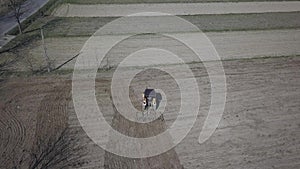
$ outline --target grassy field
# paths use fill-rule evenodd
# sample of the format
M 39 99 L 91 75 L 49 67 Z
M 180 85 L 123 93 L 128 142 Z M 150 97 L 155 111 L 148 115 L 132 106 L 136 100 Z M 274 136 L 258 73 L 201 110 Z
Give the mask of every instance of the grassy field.
M 265 31 L 244 31 L 222 32 L 210 32 L 206 33 L 214 45 L 222 60 L 237 60 L 263 57 L 264 58 L 271 57 L 294 56 L 299 57 L 298 43 L 299 41 L 299 30 L 269 30 Z M 85 43 L 90 38 L 87 36 L 81 37 L 76 36 L 72 37 L 52 37 L 46 38 L 45 43 L 46 43 L 48 56 L 53 60 L 53 64 L 56 67 L 78 54 Z M 34 68 L 35 70 L 39 70 L 40 66 L 45 66 L 46 64 L 43 54 L 43 49 L 41 39 L 40 37 L 35 37 L 28 45 L 17 49 L 17 52 L 11 53 L 11 57 L 15 55 L 23 56 L 17 65 L 12 65 L 13 70 L 24 71 L 30 71 L 30 68 Z M 169 46 L 176 46 L 175 42 L 161 37 L 157 35 L 140 35 L 129 39 L 128 44 L 121 44 L 115 48 L 118 48 L 106 56 L 109 58 L 109 65 L 114 67 L 121 61 L 123 57 L 131 48 L 127 46 L 129 45 L 136 48 L 140 48 L 144 41 L 142 37 L 157 41 L 156 45 L 166 49 Z M 62 69 L 72 69 L 75 63 L 75 59 L 64 66 Z M 179 54 L 182 58 L 188 58 L 188 55 L 184 51 L 177 47 Z M 110 39 L 110 35 L 101 38 L 108 41 Z M 99 50 L 102 50 L 103 45 L 99 44 Z M 198 60 L 191 60 L 191 59 L 186 62 L 193 62 Z M 104 66 L 105 62 L 101 65 Z
M 291 29 L 300 27 L 300 12 L 292 12 L 290 13 L 274 13 L 252 14 L 239 14 L 217 15 L 205 15 L 183 16 L 179 16 L 185 19 L 197 26 L 204 32 L 219 31 L 228 31 L 251 30 L 258 30 L 281 29 Z M 115 17 L 88 18 L 72 17 L 62 17 L 60 18 L 55 18 L 45 24 L 45 31 L 47 37 L 51 37 L 82 36 L 89 36 L 96 32 L 100 28 L 106 24 L 118 18 Z M 27 30 L 32 30 L 36 27 L 34 25 Z
M 274 13 L 252 14 L 236 14 L 214 15 L 204 15 L 182 16 L 178 16 L 187 20 L 197 26 L 204 32 L 225 31 L 235 31 L 258 30 L 287 29 L 296 29 L 300 27 L 300 20 L 298 19 L 300 16 L 300 12 L 290 12 L 288 13 Z M 90 36 L 94 33 L 100 28 L 106 24 L 118 18 L 116 17 L 83 17 L 85 18 L 77 17 L 53 17 L 51 16 L 49 17 L 40 18 L 35 21 L 31 23 L 25 31 L 25 34 L 19 36 L 6 45 L 1 51 L 20 46 L 28 44 L 33 40 L 40 37 L 40 27 L 44 27 L 45 38 L 54 37 L 75 37 Z
M 7 0 L 1 0 L 0 3 L 0 16 L 4 14 L 9 11 L 9 9 L 7 5 L 8 5 L 9 1 Z
M 13 70 L 29 70 L 30 64 L 34 64 L 35 69 L 39 69 L 39 65 L 43 65 L 44 60 L 41 50 L 36 50 L 40 48 L 40 27 L 44 26 L 44 32 L 47 39 L 47 45 L 49 54 L 54 57 L 57 63 L 62 63 L 76 54 L 85 40 L 103 26 L 117 18 L 115 17 L 98 17 L 92 18 L 84 17 L 86 18 L 74 17 L 54 17 L 50 16 L 48 17 L 40 18 L 34 22 L 25 30 L 25 34 L 18 36 L 9 43 L 3 48 L 0 50 L 4 51 L 11 48 L 10 52 L 0 53 L 1 56 L 0 63 L 10 62 L 15 65 L 13 66 Z M 300 12 L 292 12 L 288 13 L 275 13 L 253 14 L 237 14 L 213 15 L 179 16 L 189 21 L 199 27 L 203 32 L 218 32 L 260 30 L 289 29 L 296 29 L 300 27 L 300 22 L 299 20 Z M 14 58 L 22 59 L 23 64 L 15 64 Z M 67 53 L 62 51 L 68 51 Z

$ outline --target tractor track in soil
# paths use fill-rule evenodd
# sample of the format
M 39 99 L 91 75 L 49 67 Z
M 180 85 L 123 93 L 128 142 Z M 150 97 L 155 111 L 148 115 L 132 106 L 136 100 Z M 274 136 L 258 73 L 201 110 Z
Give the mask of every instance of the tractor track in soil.
M 169 157 L 176 159 L 177 154 L 181 165 L 187 168 L 262 168 L 267 164 L 273 165 L 279 168 L 299 168 L 298 155 L 300 151 L 299 140 L 299 85 L 300 78 L 299 73 L 300 57 L 287 57 L 285 58 L 273 58 L 223 61 L 223 64 L 227 78 L 228 96 L 225 110 L 219 127 L 209 141 L 202 145 L 197 144 L 197 139 L 207 111 L 207 106 L 210 100 L 209 81 L 204 66 L 197 63 L 191 64 L 191 68 L 199 82 L 199 89 L 202 98 L 201 107 L 201 112 L 195 126 L 184 140 L 180 143 Z M 0 168 L 11 168 L 13 162 L 11 157 L 20 158 L 20 155 L 25 153 L 16 154 L 32 147 L 37 137 L 47 138 L 60 132 L 67 123 L 69 131 L 68 138 L 77 139 L 75 146 L 83 148 L 76 152 L 70 144 L 70 150 L 65 153 L 72 162 L 66 161 L 59 163 L 51 168 L 61 168 L 66 165 L 71 168 L 103 168 L 105 164 L 110 166 L 121 165 L 134 166 L 134 160 L 123 158 L 107 153 L 96 145 L 92 141 L 82 129 L 78 120 L 72 103 L 69 99 L 70 93 L 70 81 L 63 78 L 41 77 L 32 77 L 28 78 L 17 78 L 0 81 L 0 100 L 0 153 Z M 110 92 L 110 79 L 112 72 L 108 71 L 98 73 L 96 83 L 96 97 L 106 119 L 119 131 L 133 136 L 137 133 L 128 133 L 126 129 L 131 128 L 141 131 L 142 129 L 117 115 L 111 107 Z M 143 76 L 138 76 L 131 82 L 131 100 L 134 105 L 139 106 L 138 101 L 141 92 L 148 83 L 158 81 L 157 85 L 162 87 L 164 92 L 174 100 L 170 102 L 174 106 L 166 110 L 172 112 L 178 108 L 176 93 L 176 86 L 170 87 L 171 81 L 166 74 L 157 72 L 157 78 L 153 79 L 151 75 L 155 73 L 153 69 Z M 173 122 L 176 114 L 165 115 L 166 126 Z M 156 158 L 137 160 L 142 167 L 148 160 L 156 164 Z M 72 154 L 80 153 L 81 158 L 77 160 Z M 163 131 L 157 124 L 157 132 Z M 228 167 L 229 159 L 232 165 Z M 172 65 L 176 71 L 176 65 Z M 181 74 L 186 72 L 176 72 Z M 11 129 L 7 129 L 8 124 Z M 15 154 L 11 151 L 16 150 Z
M 54 130 L 53 130 L 52 126 L 56 126 L 56 131 L 59 127 L 63 127 L 63 120 L 66 124 L 65 118 L 61 118 L 54 113 L 50 114 L 51 111 L 66 117 L 66 110 L 62 108 L 67 104 L 62 100 L 69 96 L 65 93 L 70 91 L 62 87 L 64 84 L 60 86 L 58 84 L 62 82 L 56 80 L 50 81 L 46 78 L 42 78 L 40 79 L 26 79 L 8 80 L 8 82 L 3 82 L 4 85 L 1 87 L 0 92 L 3 96 L 0 101 L 0 112 L 1 116 L 0 121 L 0 164 L 1 162 L 0 168 L 10 168 L 21 162 L 20 166 L 24 166 L 29 165 L 30 161 L 26 161 L 30 154 L 35 141 L 38 135 L 41 135 L 35 133 L 44 133 L 48 135 L 52 134 Z M 50 118 L 54 123 L 47 123 L 38 119 L 41 114 L 44 117 L 46 111 L 50 116 L 41 119 Z M 48 130 L 48 133 L 40 132 L 43 130 Z M 49 100 L 50 99 L 55 99 L 55 101 Z

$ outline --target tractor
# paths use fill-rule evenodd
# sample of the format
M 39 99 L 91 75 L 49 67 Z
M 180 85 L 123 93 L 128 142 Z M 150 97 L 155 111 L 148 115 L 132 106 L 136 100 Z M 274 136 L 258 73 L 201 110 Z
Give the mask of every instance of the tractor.
M 143 110 L 150 109 L 148 108 L 153 108 L 155 111 L 157 107 L 156 98 L 156 93 L 154 89 L 147 89 L 149 88 L 145 89 L 145 90 L 142 96 L 143 96 L 143 101 L 142 106 Z

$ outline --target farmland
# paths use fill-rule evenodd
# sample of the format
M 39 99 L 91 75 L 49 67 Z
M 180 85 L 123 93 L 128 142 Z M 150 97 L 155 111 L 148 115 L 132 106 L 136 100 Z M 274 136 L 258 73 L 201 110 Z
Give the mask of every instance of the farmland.
M 202 99 L 199 117 L 194 128 L 184 141 L 175 148 L 182 165 L 186 168 L 196 168 L 200 167 L 217 168 L 222 167 L 235 168 L 243 165 L 249 168 L 262 167 L 268 164 L 290 168 L 297 168 L 298 164 L 296 159 L 299 152 L 299 122 L 298 118 L 299 102 L 299 91 L 298 84 L 300 80 L 299 74 L 299 67 L 300 61 L 298 57 L 290 58 L 271 58 L 263 59 L 227 61 L 223 62 L 228 82 L 228 97 L 225 111 L 219 127 L 211 139 L 203 145 L 196 143 L 200 128 L 207 113 L 207 106 L 210 97 L 208 77 L 203 66 L 196 64 L 191 65 L 200 81 L 199 87 Z M 70 97 L 70 81 L 63 80 L 67 77 L 57 80 L 57 74 L 48 77 L 18 78 L 1 82 L 1 95 L 10 96 L 1 102 L 3 112 L 2 124 L 11 124 L 11 132 L 2 132 L 1 140 L 9 139 L 2 146 L 7 153 L 11 153 L 14 146 L 29 149 L 32 141 L 37 137 L 34 133 L 39 130 L 47 131 L 47 137 L 57 137 L 57 131 L 62 131 L 65 125 L 69 126 L 67 137 L 76 138 L 76 144 L 71 146 L 79 146 L 75 152 L 64 152 L 69 159 L 75 157 L 76 161 L 56 163 L 53 168 L 66 165 L 77 167 L 102 167 L 105 162 L 104 156 L 105 152 L 99 148 L 89 139 L 80 126 L 75 114 Z M 98 103 L 105 111 L 105 119 L 111 123 L 114 116 L 108 95 L 111 71 L 100 73 L 96 85 Z M 173 81 L 167 75 L 156 71 L 159 76 L 152 82 L 166 85 Z M 138 89 L 144 83 L 149 83 L 147 78 L 138 77 L 132 81 L 132 87 Z M 167 127 L 171 124 L 175 117 L 172 113 L 165 116 Z M 3 164 L 12 165 L 13 160 L 5 156 Z M 165 93 L 170 93 L 173 89 L 169 88 Z M 23 117 L 28 111 L 30 116 Z M 268 155 L 263 152 L 273 152 Z M 163 89 L 167 86 L 159 85 Z M 65 119 L 68 113 L 69 119 Z M 283 144 L 288 140 L 289 144 Z M 41 134 L 44 132 L 36 132 Z
M 224 112 L 216 130 L 206 142 L 199 144 L 198 138 L 207 117 L 212 98 L 211 83 L 207 68 L 214 67 L 215 59 L 202 61 L 192 56 L 193 52 L 185 50 L 185 46 L 162 34 L 178 36 L 193 35 L 193 32 L 185 31 L 175 22 L 169 22 L 171 29 L 158 24 L 153 26 L 157 32 L 137 34 L 115 45 L 107 54 L 98 69 L 95 81 L 95 93 L 97 104 L 107 122 L 118 132 L 128 136 L 142 138 L 154 136 L 170 128 L 179 115 L 182 104 L 189 104 L 181 101 L 180 88 L 173 76 L 162 70 L 166 69 L 181 78 L 182 82 L 192 80 L 187 71 L 178 71 L 181 63 L 167 64 L 161 61 L 152 68 L 137 66 L 122 67 L 122 76 L 119 80 L 126 80 L 132 71 L 139 71 L 130 82 L 129 99 L 136 109 L 140 110 L 141 94 L 147 86 L 162 90 L 167 98 L 167 105 L 163 116 L 145 124 L 131 121 L 122 116 L 112 99 L 112 78 L 120 63 L 133 51 L 149 48 L 171 49 L 185 61 L 196 80 L 200 95 L 199 110 L 196 121 L 189 133 L 176 147 L 156 156 L 144 158 L 133 158 L 120 156 L 104 150 L 91 139 L 81 124 L 74 104 L 72 86 L 73 69 L 78 55 L 90 37 L 99 29 L 111 22 L 118 20 L 120 16 L 109 15 L 93 17 L 86 15 L 75 17 L 70 14 L 62 15 L 58 10 L 64 11 L 66 4 L 60 6 L 55 4 L 48 15 L 38 18 L 25 29 L 25 34 L 18 36 L 1 49 L 0 56 L 0 168 L 101 168 L 105 169 L 126 168 L 167 168 L 190 169 L 206 168 L 210 169 L 225 168 L 237 168 L 296 169 L 300 167 L 299 157 L 300 151 L 300 49 L 300 32 L 299 11 L 274 12 L 177 15 L 200 28 L 209 39 L 220 56 L 226 78 L 227 95 Z M 140 29 L 145 30 L 149 20 L 169 21 L 168 16 L 141 16 L 132 18 L 133 24 L 128 30 L 124 22 L 97 37 L 105 42 L 133 33 Z M 96 6 L 103 3 L 126 4 L 139 3 L 139 0 L 114 1 L 98 0 L 79 1 L 75 0 L 64 0 L 65 3 L 80 5 Z M 46 52 L 50 58 L 53 68 L 60 68 L 48 73 L 46 68 L 45 51 L 40 35 L 40 27 L 44 28 Z M 146 0 L 144 5 L 159 5 L 163 0 Z M 167 0 L 162 2 L 178 5 L 179 0 Z M 101 51 L 105 50 L 105 44 L 94 44 Z M 148 53 L 142 57 L 162 59 Z M 190 36 L 189 41 L 197 41 L 196 36 Z M 117 141 L 113 139 L 108 141 L 111 145 Z M 91 134 L 98 134 L 98 130 L 94 129 Z M 199 0 L 191 0 L 190 2 L 207 2 Z M 209 51 L 204 51 L 205 55 L 210 56 Z M 218 80 L 216 86 L 223 85 Z M 88 115 L 86 120 L 94 120 Z M 91 123 L 92 127 L 96 128 L 97 124 Z

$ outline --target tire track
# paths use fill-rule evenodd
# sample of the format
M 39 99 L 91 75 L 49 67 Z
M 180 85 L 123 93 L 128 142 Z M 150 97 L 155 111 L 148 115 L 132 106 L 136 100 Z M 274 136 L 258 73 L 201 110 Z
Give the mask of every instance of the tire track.
M 51 88 L 53 84 L 58 83 L 56 82 L 50 81 L 46 78 L 33 79 L 19 79 L 9 80 L 9 82 L 5 83 L 1 89 L 1 96 L 3 93 L 4 99 L 0 101 L 0 112 L 1 116 L 0 121 L 0 168 L 9 168 L 25 166 L 27 169 L 31 159 L 29 158 L 33 141 L 35 129 L 36 115 L 38 106 L 46 95 L 51 93 Z
M 69 99 L 70 87 L 68 90 L 66 85 L 64 83 L 63 85 L 59 85 L 54 87 L 44 98 L 41 102 L 40 106 L 39 106 L 37 118 L 38 123 L 37 124 L 37 128 L 36 137 L 44 137 L 43 135 L 48 136 L 46 135 L 50 135 L 61 132 L 58 130 L 59 131 L 52 130 L 55 129 L 66 128 L 66 121 L 67 117 L 66 112 L 67 104 Z
M 0 120 L 4 123 L 5 130 L 4 132 L 8 134 L 8 138 L 7 139 L 6 144 L 1 145 L 1 149 L 4 150 L 0 152 L 2 155 L 5 151 L 5 153 L 9 153 L 13 152 L 16 148 L 18 146 L 22 146 L 24 139 L 24 138 L 26 134 L 26 130 L 24 126 L 16 117 L 14 108 L 9 105 L 2 109 L 4 117 L 3 119 L 9 119 L 9 121 Z
M 32 165 L 35 168 L 62 168 L 70 166 L 72 162 L 78 158 L 75 153 L 77 148 L 76 145 L 76 138 L 73 138 L 70 136 L 71 132 L 68 126 L 68 112 L 69 106 L 71 99 L 71 83 L 68 81 L 62 81 L 52 86 L 51 90 L 43 99 L 38 109 L 36 129 L 35 139 L 35 143 L 32 149 L 37 158 Z

